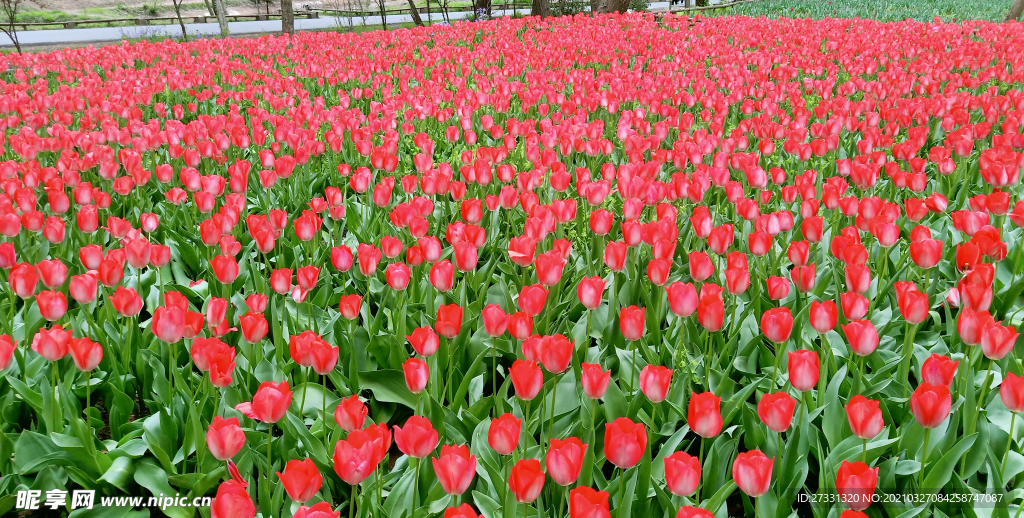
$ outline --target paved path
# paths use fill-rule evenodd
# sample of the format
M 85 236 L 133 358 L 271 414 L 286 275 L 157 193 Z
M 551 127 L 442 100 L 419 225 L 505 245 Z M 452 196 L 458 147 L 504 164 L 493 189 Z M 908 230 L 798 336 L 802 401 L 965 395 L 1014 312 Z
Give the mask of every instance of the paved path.
M 116 41 L 124 39 L 165 36 L 170 37 L 180 37 L 181 33 L 180 25 L 167 25 L 107 27 L 19 31 L 18 36 L 22 47 Z M 366 17 L 341 18 L 326 16 L 316 19 L 295 19 L 295 30 L 313 30 L 344 26 L 379 25 L 379 15 L 368 13 Z M 231 34 L 248 34 L 277 33 L 281 32 L 281 20 L 268 20 L 266 21 L 245 21 L 228 23 Z M 185 23 L 186 30 L 190 37 L 213 36 L 220 34 L 219 25 L 215 23 Z M 390 15 L 386 18 L 389 24 L 412 23 L 411 15 Z M 454 12 L 448 17 L 453 20 L 461 20 L 469 17 L 473 13 L 467 12 Z M 13 42 L 4 34 L 0 33 L 0 47 L 13 47 Z M 669 2 L 652 2 L 649 7 L 653 9 L 669 7 Z M 512 16 L 513 10 L 494 10 L 494 16 Z M 432 12 L 429 20 L 436 22 L 444 21 L 441 13 Z M 528 14 L 528 10 L 520 9 L 519 14 Z M 427 19 L 426 13 L 421 11 L 421 19 Z

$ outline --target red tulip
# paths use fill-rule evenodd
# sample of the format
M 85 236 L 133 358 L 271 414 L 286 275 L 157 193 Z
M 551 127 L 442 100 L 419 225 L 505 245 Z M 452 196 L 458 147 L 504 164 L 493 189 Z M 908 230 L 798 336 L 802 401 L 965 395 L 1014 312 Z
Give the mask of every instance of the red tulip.
M 855 395 L 850 399 L 845 408 L 851 429 L 856 436 L 866 440 L 873 438 L 879 434 L 884 426 L 884 421 L 879 402 L 874 400 L 868 399 L 860 395 Z
M 548 291 L 538 284 L 532 285 L 524 285 L 520 292 L 518 300 L 518 306 L 525 312 L 533 318 L 542 312 L 546 302 Z
M 67 301 L 65 296 L 62 292 L 56 291 L 41 291 L 36 296 L 36 304 L 41 316 L 46 320 L 50 322 L 59 320 L 63 317 L 67 310 Z
M 33 297 L 36 292 L 39 276 L 35 267 L 26 263 L 21 263 L 14 266 L 9 273 L 8 282 L 12 291 L 22 299 L 28 299 Z
M 575 483 L 581 472 L 587 445 L 583 443 L 576 437 L 570 437 L 565 440 L 552 439 L 545 458 L 545 463 L 548 473 L 556 484 L 567 486 Z
M 750 274 L 747 269 L 731 268 L 726 269 L 726 286 L 729 292 L 734 295 L 738 295 L 743 293 L 749 288 L 750 282 Z
M 691 506 L 682 506 L 680 509 L 675 518 L 714 518 L 714 515 L 709 511 L 699 508 Z
M 684 452 L 678 451 L 664 458 L 666 485 L 671 493 L 678 496 L 688 496 L 693 494 L 699 485 L 701 473 L 701 466 L 699 459 Z
M 243 336 L 246 342 L 252 344 L 259 343 L 267 334 L 269 330 L 269 324 L 263 314 L 250 311 L 240 317 L 239 322 Z
M 175 343 L 181 340 L 185 333 L 185 311 L 177 307 L 162 306 L 155 309 L 150 324 L 150 328 L 154 335 L 161 340 L 167 343 Z
M 810 390 L 816 386 L 819 380 L 820 372 L 820 367 L 818 355 L 815 351 L 807 350 L 796 350 L 798 351 L 788 353 L 788 366 L 789 380 L 793 387 L 800 391 L 806 391 Z
M 1019 335 L 1016 331 L 1014 326 L 1005 326 L 998 323 L 992 323 L 984 328 L 982 333 L 981 346 L 985 357 L 994 360 L 1000 360 L 1006 356 L 1013 348 Z
M 277 383 L 268 381 L 262 383 L 253 397 L 252 402 L 245 402 L 238 404 L 235 408 L 248 417 L 267 423 L 275 423 L 284 417 L 292 400 L 292 394 L 287 381 Z
M 394 439 L 399 449 L 405 454 L 415 458 L 425 458 L 435 449 L 439 438 L 438 434 L 428 419 L 420 416 L 411 416 L 402 427 L 394 426 Z
M 0 371 L 6 370 L 10 364 L 16 347 L 14 340 L 8 335 L 0 335 Z
M 921 369 L 921 381 L 937 385 L 942 385 L 949 386 L 953 381 L 956 371 L 959 362 L 951 360 L 946 356 L 933 353 L 923 363 Z
M 714 264 L 706 253 L 699 251 L 695 251 L 688 254 L 689 266 L 689 272 L 692 279 L 696 282 L 702 282 L 711 277 L 714 273 Z
M 824 302 L 812 301 L 809 308 L 809 320 L 812 328 L 822 335 L 835 328 L 838 318 L 838 308 L 833 300 L 828 300 Z
M 605 454 L 609 462 L 622 469 L 629 469 L 638 463 L 647 447 L 647 432 L 642 423 L 635 423 L 626 417 L 621 417 L 606 425 L 605 440 Z
M 49 361 L 56 361 L 62 358 L 68 354 L 68 350 L 72 336 L 71 332 L 65 331 L 61 325 L 56 325 L 48 329 L 41 329 L 33 337 L 31 349 L 45 358 Z
M 697 309 L 698 320 L 703 327 L 710 332 L 714 332 L 719 330 L 723 327 L 725 307 L 724 309 L 724 302 L 719 294 L 709 294 L 701 295 Z M 705 287 L 709 285 L 705 284 Z
M 783 392 L 779 392 L 765 395 L 758 401 L 757 410 L 759 416 L 769 429 L 779 433 L 788 429 L 791 424 L 797 402 L 787 393 Z
M 270 279 L 270 285 L 273 290 L 279 294 L 284 294 L 290 292 L 292 288 L 292 270 L 285 268 L 273 270 Z
M 292 516 L 292 518 L 337 518 L 340 516 L 340 512 L 334 512 L 329 502 L 319 502 L 312 506 L 300 506 Z
M 630 306 L 621 308 L 620 317 L 620 329 L 624 337 L 628 341 L 636 341 L 641 339 L 644 334 L 645 324 L 645 308 L 641 308 L 636 306 Z
M 583 388 L 584 394 L 591 399 L 599 399 L 604 396 L 610 381 L 611 374 L 610 370 L 604 372 L 599 364 L 586 363 L 582 363 L 581 383 Z
M 857 511 L 850 509 L 851 510 L 846 510 L 842 512 L 839 518 L 869 518 L 869 516 L 861 511 Z
M 381 250 L 370 244 L 362 243 L 358 245 L 356 253 L 360 271 L 362 275 L 367 277 L 372 275 L 376 272 L 378 264 L 381 258 L 382 254 Z
M 460 495 L 466 492 L 474 477 L 476 469 L 476 457 L 470 454 L 467 445 L 452 446 L 443 444 L 439 457 L 432 459 L 433 468 L 440 484 L 445 492 L 450 495 Z
M 845 266 L 845 279 L 848 290 L 855 293 L 860 294 L 866 293 L 870 286 L 871 282 L 871 271 L 866 265 L 860 264 L 851 264 Z
M 342 398 L 335 410 L 334 415 L 335 421 L 342 430 L 349 432 L 362 429 L 368 414 L 368 409 L 363 402 L 359 399 L 358 395 L 354 394 L 346 398 Z
M 780 300 L 788 296 L 790 287 L 790 281 L 784 277 L 776 276 L 771 276 L 766 279 L 768 297 L 772 300 Z
M 488 433 L 488 442 L 491 448 L 501 455 L 509 455 L 516 449 L 519 443 L 521 432 L 521 420 L 510 413 L 505 413 L 497 418 L 492 420 L 489 426 Z
M 210 265 L 218 281 L 223 284 L 232 284 L 239 274 L 239 266 L 237 262 L 233 257 L 225 255 L 217 255 L 210 261 Z
M 40 278 L 45 286 L 50 289 L 56 289 L 62 286 L 67 276 L 68 268 L 60 259 L 50 259 L 40 261 L 36 266 Z
M 429 381 L 429 368 L 426 362 L 418 358 L 409 358 L 403 364 L 403 371 L 407 387 L 412 393 L 417 394 L 421 393 L 426 387 Z
M 788 307 L 781 307 L 767 310 L 762 314 L 761 321 L 761 329 L 766 338 L 777 344 L 785 343 L 790 337 L 793 327 L 793 318 Z
M 354 430 L 348 434 L 346 438 L 337 442 L 333 456 L 334 470 L 343 481 L 351 485 L 356 485 L 361 483 L 375 471 L 380 460 L 379 445 L 375 442 L 370 434 L 363 430 Z
M 879 339 L 877 330 L 873 324 L 867 320 L 858 320 L 842 326 L 843 331 L 846 335 L 852 351 L 859 356 L 866 356 L 871 354 L 877 348 Z
M 1024 377 L 1019 377 L 1011 372 L 1007 372 L 1000 386 L 1000 396 L 1005 406 L 1012 412 L 1020 412 L 1024 411 Z M 0 367 L 3 367 L 3 363 L 2 340 L 0 340 Z
M 426 326 L 415 329 L 411 335 L 406 335 L 406 338 L 410 343 L 415 351 L 422 356 L 428 357 L 436 353 L 439 346 L 439 338 L 432 328 Z
M 580 281 L 577 288 L 577 295 L 581 303 L 589 310 L 593 310 L 599 307 L 602 301 L 605 288 L 605 281 L 600 277 L 594 276 L 592 277 L 583 277 Z
M 519 236 L 511 238 L 508 247 L 508 253 L 511 260 L 516 264 L 523 267 L 531 265 L 534 261 L 534 256 L 537 243 L 535 240 L 527 236 Z
M 296 280 L 299 287 L 306 292 L 310 291 L 317 285 L 320 269 L 321 268 L 309 265 L 301 267 L 296 270 Z
M 516 397 L 522 400 L 527 401 L 534 399 L 539 393 L 543 385 L 543 373 L 534 361 L 516 360 L 509 369 L 509 374 L 515 389 Z
M 628 248 L 625 242 L 619 241 L 612 241 L 606 244 L 603 257 L 604 263 L 612 272 L 620 272 L 625 268 L 625 264 Z
M 595 490 L 589 487 L 579 486 L 570 491 L 569 498 L 570 518 L 610 518 L 611 516 L 609 509 L 609 496 L 608 492 Z
M 696 290 L 692 284 L 676 281 L 665 288 L 672 312 L 679 317 L 684 318 L 691 315 L 697 309 L 698 303 L 698 298 Z
M 940 261 L 942 257 L 943 245 L 942 241 L 928 238 L 912 242 L 909 246 L 909 250 L 911 258 L 918 267 L 924 269 L 929 269 L 937 265 Z
M 840 297 L 844 315 L 849 320 L 859 320 L 865 317 L 870 307 L 870 302 L 865 296 L 852 292 L 841 293 Z
M 927 294 L 920 292 L 914 288 L 904 291 L 898 298 L 898 307 L 904 319 L 911 324 L 917 324 L 925 321 L 928 317 L 930 306 Z
M 437 311 L 437 317 L 435 327 L 437 333 L 447 338 L 452 339 L 458 336 L 461 329 L 463 313 L 463 308 L 457 304 L 441 305 Z
M 721 398 L 710 392 L 693 394 L 689 401 L 687 421 L 691 429 L 698 435 L 705 438 L 710 438 L 719 434 L 723 425 L 723 421 L 720 410 Z
M 508 325 L 508 331 L 516 340 L 524 340 L 530 336 L 531 336 L 533 329 L 533 322 L 532 318 L 528 313 L 521 311 L 509 314 Z
M 667 281 L 672 265 L 671 261 L 664 259 L 653 259 L 648 263 L 647 272 L 648 278 L 652 284 L 659 286 L 663 286 Z
M 283 472 L 276 473 L 290 498 L 295 502 L 304 503 L 314 497 L 322 485 L 323 477 L 314 462 L 310 458 L 301 460 L 293 459 L 288 461 Z
M 866 509 L 871 505 L 877 485 L 879 467 L 871 468 L 863 462 L 851 462 L 843 460 L 837 472 L 836 488 L 842 502 L 852 509 L 860 511 Z
M 965 307 L 960 310 L 957 321 L 957 330 L 960 337 L 966 345 L 980 345 L 982 342 L 984 330 L 994 322 L 993 318 L 988 311 L 974 311 L 973 309 Z
M 69 342 L 68 347 L 68 351 L 72 358 L 76 367 L 81 371 L 90 371 L 96 368 L 102 360 L 104 351 L 101 345 L 93 341 L 87 337 L 81 338 L 72 338 Z
M 444 259 L 433 264 L 430 269 L 429 274 L 429 279 L 433 287 L 437 290 L 443 292 L 447 292 L 451 290 L 454 285 L 454 266 L 448 259 Z
M 752 498 L 756 498 L 766 494 L 769 488 L 774 459 L 769 458 L 757 449 L 738 454 L 733 464 L 732 476 L 735 482 L 742 492 Z
M 251 498 L 246 491 L 244 483 L 234 480 L 228 480 L 220 485 L 212 502 L 210 512 L 212 518 L 253 518 L 256 513 L 256 508 Z
M 87 273 L 85 274 L 72 276 L 69 285 L 69 295 L 80 304 L 88 304 L 93 302 L 97 299 L 98 281 L 96 277 Z
M 488 304 L 482 311 L 481 317 L 484 324 L 485 332 L 492 338 L 501 336 L 505 333 L 508 325 L 508 316 L 497 304 Z
M 646 365 L 642 370 L 639 376 L 639 383 L 641 390 L 648 398 L 652 403 L 657 404 L 664 400 L 667 396 L 670 387 L 673 370 L 663 366 Z
M 411 269 L 405 263 L 393 263 L 388 265 L 385 271 L 385 279 L 389 287 L 393 290 L 400 291 L 404 290 L 408 287 L 411 277 Z
M 451 507 L 446 509 L 442 518 L 478 518 L 477 514 L 469 504 L 464 503 L 457 507 Z
M 949 416 L 951 405 L 951 395 L 948 387 L 944 385 L 934 385 L 924 382 L 912 393 L 910 404 L 912 413 L 919 424 L 926 428 L 934 428 L 938 426 Z
M 361 306 L 362 296 L 355 294 L 351 294 L 349 295 L 342 295 L 340 301 L 339 310 L 343 317 L 348 320 L 354 320 L 358 317 Z
M 517 462 L 511 469 L 508 483 L 510 488 L 515 496 L 517 502 L 522 503 L 531 503 L 538 498 L 543 488 L 546 476 L 542 470 L 539 460 L 535 459 L 524 459 Z
M 794 285 L 798 291 L 805 293 L 810 292 L 814 288 L 816 277 L 816 267 L 814 263 L 801 266 L 796 266 L 790 271 L 790 276 Z
M 560 281 L 566 261 L 557 250 L 553 250 L 536 256 L 535 265 L 539 283 L 548 287 L 556 285 Z
M 353 266 L 353 255 L 349 247 L 342 245 L 337 247 L 332 247 L 330 252 L 332 265 L 340 272 L 346 272 Z
M 215 416 L 206 433 L 206 442 L 207 446 L 214 458 L 222 461 L 230 459 L 236 455 L 245 443 L 245 436 L 239 424 L 238 419 L 233 417 L 226 419 L 219 416 Z
M 566 370 L 572 357 L 574 350 L 574 344 L 561 334 L 546 336 L 542 339 L 542 343 L 538 359 L 542 364 L 545 370 L 552 373 L 560 373 Z

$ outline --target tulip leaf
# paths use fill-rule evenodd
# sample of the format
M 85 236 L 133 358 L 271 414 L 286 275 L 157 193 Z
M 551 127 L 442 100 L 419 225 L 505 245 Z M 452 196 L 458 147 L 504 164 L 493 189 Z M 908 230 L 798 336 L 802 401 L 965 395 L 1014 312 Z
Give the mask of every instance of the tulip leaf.
M 406 388 L 403 372 L 396 370 L 379 370 L 377 371 L 364 371 L 359 373 L 359 377 L 362 388 L 371 390 L 376 400 L 393 403 L 399 403 L 411 408 L 416 409 L 416 397 Z
M 974 433 L 959 440 L 954 447 L 947 451 L 936 461 L 932 461 L 925 467 L 926 475 L 922 483 L 921 490 L 934 493 L 940 491 L 946 484 L 950 478 L 956 465 L 962 457 L 973 445 L 979 434 Z

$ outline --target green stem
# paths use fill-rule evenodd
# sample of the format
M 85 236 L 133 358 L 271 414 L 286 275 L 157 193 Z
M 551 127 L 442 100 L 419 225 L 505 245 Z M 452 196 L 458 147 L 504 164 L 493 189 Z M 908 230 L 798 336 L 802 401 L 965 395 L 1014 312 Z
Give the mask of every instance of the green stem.
M 89 410 L 91 407 L 91 370 L 86 371 L 86 407 L 84 412 L 85 416 L 86 425 L 91 428 L 89 420 Z
M 913 355 L 913 351 L 914 339 L 918 325 L 907 323 L 907 329 L 905 335 L 905 340 L 903 346 L 903 358 L 901 364 L 901 377 L 904 381 L 903 398 L 908 397 L 910 368 Z
M 1008 459 L 1009 453 L 1011 449 L 1013 442 L 1013 434 L 1016 415 L 1015 411 L 1011 416 L 1011 423 L 1008 437 L 1007 444 L 1002 463 L 1000 473 L 1000 479 L 1005 487 L 1005 481 L 1002 481 L 1005 471 Z
M 550 446 L 550 442 L 554 437 L 554 429 L 553 429 L 555 414 L 555 406 L 557 399 L 557 390 L 558 386 L 559 376 L 555 376 L 553 381 L 554 385 L 552 391 L 551 410 L 550 412 L 548 436 L 548 443 Z
M 620 468 L 618 498 L 619 496 L 619 505 L 618 518 L 622 518 L 625 506 L 624 497 L 624 490 L 625 470 Z
M 273 423 L 268 423 L 268 435 L 266 457 L 267 455 L 267 481 L 271 480 L 272 467 L 271 460 L 271 453 L 272 437 Z
M 705 438 L 702 436 L 700 440 L 699 455 L 699 463 L 703 468 L 704 448 Z M 697 497 L 697 503 L 702 502 L 701 497 L 703 486 L 703 476 L 698 482 Z
M 350 500 L 349 505 L 350 505 L 349 514 L 349 518 L 353 518 L 354 516 L 355 505 L 357 488 L 355 484 L 351 486 Z
M 866 463 L 866 461 L 867 439 L 862 439 L 862 456 L 861 461 L 865 463 Z
M 923 451 L 920 469 L 918 473 L 918 488 L 920 491 L 922 482 L 924 469 L 926 465 L 928 454 L 928 449 L 931 429 L 926 427 L 923 447 Z
M 324 394 L 322 398 L 322 416 L 324 432 L 324 444 L 325 450 L 328 450 L 329 437 L 328 426 L 328 417 L 326 411 L 327 386 L 326 381 L 326 374 L 321 376 L 324 389 Z

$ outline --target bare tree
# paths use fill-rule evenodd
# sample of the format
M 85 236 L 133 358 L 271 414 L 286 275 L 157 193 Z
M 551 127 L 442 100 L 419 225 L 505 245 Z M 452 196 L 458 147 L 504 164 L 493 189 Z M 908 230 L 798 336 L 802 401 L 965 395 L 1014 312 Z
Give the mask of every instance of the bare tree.
M 375 0 L 378 8 L 382 26 L 384 30 L 387 30 L 386 11 L 386 0 Z
M 188 42 L 188 37 L 185 25 L 181 15 L 180 6 L 184 0 L 172 0 L 173 7 L 181 29 L 182 33 L 182 37 L 184 41 Z
M 532 0 L 531 11 L 531 15 L 534 16 L 545 17 L 550 16 L 550 4 L 549 0 Z
M 1013 4 L 1012 4 L 1005 20 L 1006 22 L 1020 20 L 1022 13 L 1024 13 L 1024 0 L 1014 0 Z
M 628 11 L 630 0 L 604 0 L 601 12 L 616 12 L 623 13 Z
M 408 0 L 411 16 L 416 26 L 423 26 L 423 22 L 415 5 L 415 0 Z
M 17 21 L 17 15 L 21 6 L 21 0 L 0 0 L 0 6 L 3 12 L 3 17 L 0 21 L 4 24 L 0 28 L 0 30 L 9 37 L 14 44 L 18 53 L 22 52 L 15 24 Z
M 223 0 L 212 0 L 215 8 L 221 35 L 222 38 L 226 38 L 230 35 L 226 17 L 226 8 Z
M 281 0 L 282 24 L 282 31 L 287 34 L 291 35 L 294 34 L 294 17 L 293 4 L 292 0 Z

